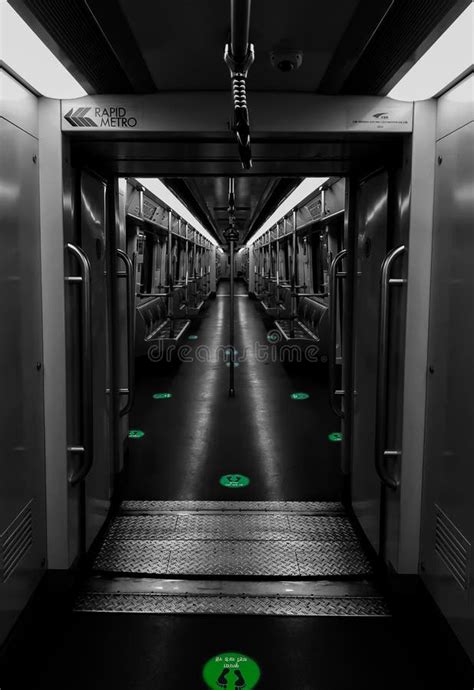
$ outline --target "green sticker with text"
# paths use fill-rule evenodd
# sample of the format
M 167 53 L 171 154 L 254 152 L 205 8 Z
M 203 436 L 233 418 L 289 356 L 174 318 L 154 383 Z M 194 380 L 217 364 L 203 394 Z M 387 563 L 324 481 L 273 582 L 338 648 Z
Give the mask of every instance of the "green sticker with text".
M 172 394 L 171 393 L 163 392 L 159 392 L 161 393 L 157 393 L 153 394 L 153 398 L 156 399 L 168 399 L 172 398 Z
M 133 430 L 129 430 L 129 435 L 128 433 L 129 438 L 134 439 L 139 439 L 143 437 L 145 435 L 143 431 L 136 429 L 131 429 Z
M 309 394 L 302 392 L 293 392 L 295 393 L 291 393 L 290 398 L 293 400 L 305 400 L 309 398 L 310 397 Z
M 246 476 L 239 474 L 228 474 L 222 476 L 219 481 L 222 486 L 228 488 L 240 488 L 248 486 L 250 483 L 250 479 Z
M 206 684 L 211 690 L 251 690 L 256 687 L 261 675 L 260 669 L 257 663 L 249 657 L 243 654 L 235 652 L 228 652 L 217 655 L 209 660 L 205 665 L 203 669 L 203 677 Z
M 343 437 L 343 434 L 340 432 L 333 432 L 328 435 L 328 439 L 332 442 L 338 442 L 342 441 Z

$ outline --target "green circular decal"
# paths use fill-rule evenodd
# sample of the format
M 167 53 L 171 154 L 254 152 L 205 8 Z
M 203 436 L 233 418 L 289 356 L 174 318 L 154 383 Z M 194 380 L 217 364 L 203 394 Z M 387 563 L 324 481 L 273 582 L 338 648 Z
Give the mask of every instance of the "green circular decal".
M 228 652 L 217 655 L 209 660 L 205 665 L 203 669 L 203 678 L 207 686 L 212 690 L 251 690 L 256 687 L 261 675 L 260 669 L 257 663 L 249 657 L 243 654 L 235 652 Z
M 342 441 L 343 437 L 343 434 L 340 432 L 333 432 L 328 435 L 328 439 L 332 442 L 338 442 Z
M 128 433 L 129 438 L 134 439 L 139 439 L 143 437 L 145 435 L 143 431 L 136 429 L 132 429 L 134 430 L 129 430 L 129 435 Z
M 295 392 L 291 394 L 290 397 L 293 400 L 305 400 L 309 398 L 310 397 L 309 394 L 302 392 Z
M 156 399 L 168 399 L 172 398 L 172 394 L 170 393 L 160 392 L 162 393 L 157 393 L 153 394 L 153 398 Z
M 239 474 L 228 474 L 222 476 L 219 481 L 222 486 L 228 488 L 240 488 L 248 486 L 250 483 L 250 479 L 246 476 Z
M 188 340 L 197 340 L 198 338 L 198 336 L 196 335 L 189 335 L 188 338 Z

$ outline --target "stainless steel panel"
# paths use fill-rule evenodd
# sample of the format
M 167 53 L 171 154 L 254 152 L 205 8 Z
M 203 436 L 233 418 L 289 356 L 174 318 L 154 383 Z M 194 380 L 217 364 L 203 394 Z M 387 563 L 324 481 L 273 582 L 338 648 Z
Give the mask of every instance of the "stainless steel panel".
M 127 308 L 126 279 L 119 279 L 117 289 L 117 300 L 116 327 L 115 332 L 118 357 L 117 388 L 126 388 L 129 380 L 127 354 L 128 349 L 127 332 Z M 118 218 L 116 223 L 117 233 L 116 242 L 117 248 L 126 251 L 126 218 L 127 182 L 123 178 L 118 181 L 119 198 L 118 203 Z M 124 446 L 128 433 L 129 424 L 127 415 L 119 419 L 119 437 L 116 447 L 118 451 L 114 471 L 119 472 L 123 469 L 124 455 Z M 117 270 L 123 270 L 121 262 L 117 261 Z
M 472 393 L 474 386 L 474 319 L 473 315 L 474 273 L 472 263 L 474 252 L 474 160 L 472 153 L 474 138 L 474 124 L 470 123 L 438 142 L 437 151 L 438 158 L 434 220 L 432 283 L 430 316 L 424 485 L 424 500 L 422 526 L 422 575 L 435 599 L 474 661 L 474 552 L 471 546 L 474 541 L 474 503 L 472 494 L 474 483 L 474 435 Z
M 425 429 L 426 379 L 431 268 L 435 154 L 436 101 L 416 102 L 414 112 L 414 135 L 404 143 L 404 161 L 397 186 L 397 202 L 399 230 L 396 243 L 408 245 L 406 264 L 407 285 L 399 297 L 406 300 L 404 327 L 396 332 L 406 331 L 404 343 L 400 343 L 403 367 L 398 366 L 400 394 L 393 388 L 392 410 L 402 404 L 402 411 L 391 442 L 402 448 L 400 492 L 387 492 L 387 559 L 398 573 L 414 575 L 418 572 L 421 516 L 424 433 Z
M 457 129 L 474 120 L 474 74 L 469 75 L 469 76 L 439 99 L 438 104 L 437 133 L 435 138 L 439 139 L 453 132 Z
M 4 69 L 0 68 L 0 116 L 4 118 L 35 137 L 38 137 L 38 100 L 29 90 L 24 87 L 9 74 Z
M 354 401 L 352 487 L 353 507 L 366 535 L 375 549 L 379 550 L 379 535 L 381 500 L 381 486 L 374 465 L 377 370 L 377 346 L 379 307 L 379 280 L 380 268 L 387 250 L 388 192 L 388 172 L 383 172 L 370 178 L 361 185 L 358 201 L 358 237 L 357 272 L 354 307 L 354 337 L 355 341 L 354 362 Z
M 88 548 L 102 526 L 109 509 L 112 485 L 111 432 L 111 397 L 107 392 L 111 386 L 109 347 L 109 320 L 106 275 L 108 268 L 106 262 L 106 231 L 105 184 L 99 179 L 88 173 L 82 172 L 80 182 L 80 212 L 81 246 L 89 258 L 91 268 L 93 377 L 94 457 L 94 462 L 86 481 L 86 548 Z
M 43 376 L 39 212 L 38 143 L 36 139 L 0 117 L 0 320 L 2 331 L 0 342 L 0 376 L 3 392 L 0 410 L 0 556 L 1 566 L 0 591 L 0 643 L 4 639 L 30 596 L 45 566 L 46 544 L 43 405 Z

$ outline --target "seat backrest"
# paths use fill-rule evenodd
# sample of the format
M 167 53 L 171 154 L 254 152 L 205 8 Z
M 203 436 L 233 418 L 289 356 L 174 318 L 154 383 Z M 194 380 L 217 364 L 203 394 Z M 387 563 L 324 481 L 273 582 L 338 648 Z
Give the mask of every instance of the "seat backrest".
M 319 347 L 321 355 L 327 355 L 329 344 L 329 310 L 327 304 L 321 302 L 314 298 L 306 297 L 299 298 L 298 313 L 298 317 L 304 324 L 308 328 L 319 338 Z

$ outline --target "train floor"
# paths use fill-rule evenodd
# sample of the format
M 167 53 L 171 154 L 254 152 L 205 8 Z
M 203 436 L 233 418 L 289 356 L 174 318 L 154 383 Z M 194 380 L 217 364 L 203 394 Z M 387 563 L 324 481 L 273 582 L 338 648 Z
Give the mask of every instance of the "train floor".
M 403 688 L 465 688 L 454 677 L 453 663 L 443 655 L 435 636 L 424 633 L 423 646 L 416 642 L 422 622 L 406 608 L 400 612 L 382 586 L 371 556 L 343 504 L 343 477 L 340 467 L 340 444 L 332 434 L 340 432 L 337 419 L 329 409 L 325 367 L 282 364 L 261 315 L 241 284 L 237 284 L 236 313 L 236 344 L 239 366 L 235 368 L 235 399 L 228 396 L 229 368 L 220 349 L 228 343 L 229 283 L 221 282 L 217 296 L 187 333 L 186 348 L 170 362 L 159 361 L 155 351 L 137 367 L 137 391 L 126 460 L 115 511 L 73 596 L 48 593 L 49 583 L 35 610 L 34 633 L 16 643 L 7 663 L 0 668 L 2 690 L 25 688 L 75 690 L 203 690 L 207 688 L 238 690 L 399 690 Z

